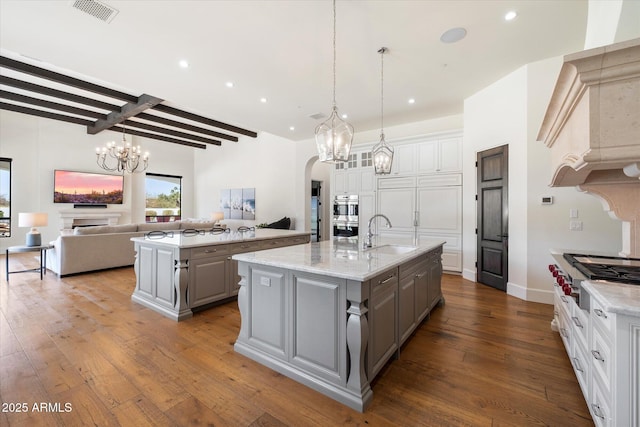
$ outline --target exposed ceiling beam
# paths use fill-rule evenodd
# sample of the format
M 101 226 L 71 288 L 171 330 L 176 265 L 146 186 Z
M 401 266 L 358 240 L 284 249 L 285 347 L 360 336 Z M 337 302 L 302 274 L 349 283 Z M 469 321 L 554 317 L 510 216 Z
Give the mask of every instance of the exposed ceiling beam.
M 15 60 L 4 56 L 0 56 L 0 66 L 37 77 L 60 83 L 80 89 L 129 102 L 137 102 L 137 97 L 120 91 L 115 90 L 56 72 Z
M 99 119 L 91 126 L 87 126 L 87 133 L 93 135 L 111 127 L 116 124 L 121 123 L 128 118 L 135 116 L 141 112 L 150 108 L 162 102 L 162 99 L 147 94 L 143 94 L 137 99 L 135 103 L 130 102 L 121 107 L 120 111 L 113 111 L 109 113 L 106 120 Z
M 37 93 L 62 99 L 110 111 L 119 110 L 121 105 L 112 104 L 86 97 L 70 93 L 36 84 L 13 78 L 5 76 L 0 76 L 0 84 L 8 86 L 14 87 L 28 91 Z
M 41 107 L 62 111 L 82 116 L 106 120 L 107 115 L 96 111 L 89 110 L 45 100 L 7 91 L 0 90 L 0 98 L 8 99 L 27 104 L 35 105 Z
M 0 109 L 5 110 L 12 111 L 35 116 L 61 121 L 78 124 L 82 125 L 87 126 L 93 123 L 93 121 L 70 116 L 63 115 L 50 112 L 46 111 L 39 110 L 17 105 L 3 102 L 0 102 Z
M 141 113 L 136 116 L 137 118 L 155 122 L 178 128 L 211 136 L 231 141 L 236 142 L 238 141 L 238 137 L 222 133 L 208 129 L 199 127 L 185 123 L 150 114 L 146 113 Z
M 257 133 L 248 130 L 224 123 L 192 113 L 181 110 L 163 104 L 159 104 L 152 109 L 161 111 L 180 117 L 226 130 L 248 136 L 253 138 L 257 138 Z
M 119 126 L 114 126 L 109 130 L 115 130 L 137 136 L 169 142 L 181 145 L 189 146 L 195 148 L 206 149 L 206 145 L 177 139 L 155 134 L 144 132 L 142 132 L 127 128 L 126 130 Z
M 129 120 L 125 122 L 127 129 L 132 128 L 138 128 L 160 133 L 174 136 L 185 139 L 206 143 L 220 146 L 222 141 L 207 138 L 166 128 L 156 126 L 132 120 Z

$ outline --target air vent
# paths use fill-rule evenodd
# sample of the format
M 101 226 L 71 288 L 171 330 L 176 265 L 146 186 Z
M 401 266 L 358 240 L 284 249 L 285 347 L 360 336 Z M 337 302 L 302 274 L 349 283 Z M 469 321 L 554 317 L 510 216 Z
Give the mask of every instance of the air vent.
M 103 21 L 109 23 L 115 18 L 119 11 L 114 8 L 96 0 L 74 0 L 72 6 L 79 10 Z
M 322 119 L 326 117 L 325 114 L 321 113 L 314 113 L 316 114 L 311 114 L 309 117 L 312 119 L 317 120 Z

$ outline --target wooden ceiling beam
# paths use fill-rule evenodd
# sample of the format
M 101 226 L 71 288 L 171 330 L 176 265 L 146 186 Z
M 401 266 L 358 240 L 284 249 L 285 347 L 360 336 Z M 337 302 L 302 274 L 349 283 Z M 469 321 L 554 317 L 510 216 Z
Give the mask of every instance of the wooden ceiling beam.
M 82 96 L 73 94 L 59 90 L 50 88 L 40 85 L 9 77 L 5 76 L 0 76 L 0 84 L 17 88 L 32 92 L 57 98 L 110 111 L 118 110 L 122 107 L 118 105 L 108 103 Z
M 16 71 L 38 77 L 84 90 L 128 102 L 137 102 L 137 97 L 120 91 L 115 90 L 56 72 L 12 59 L 4 56 L 0 56 L 0 66 L 5 68 L 12 69 Z
M 132 120 L 129 120 L 125 122 L 127 129 L 132 128 L 138 128 L 147 130 L 163 134 L 175 136 L 181 138 L 220 146 L 222 141 L 207 138 L 174 130 L 152 125 Z
M 173 115 L 197 122 L 209 125 L 218 128 L 224 129 L 228 131 L 248 136 L 253 138 L 257 138 L 257 134 L 258 133 L 241 128 L 221 122 L 205 117 L 162 104 L 159 104 L 152 109 Z
M 6 103 L 4 102 L 0 102 L 0 109 L 5 110 L 12 111 L 35 116 L 66 122 L 83 125 L 87 126 L 93 123 L 93 121 L 65 115 L 30 108 L 13 104 Z
M 123 127 L 115 125 L 110 129 L 115 131 L 124 132 L 128 134 L 162 141 L 167 142 L 188 146 L 201 149 L 206 149 L 206 145 L 177 139 L 169 137 L 163 135 L 159 135 L 150 133 L 137 131 L 129 128 L 125 129 Z
M 238 141 L 238 137 L 222 133 L 208 129 L 199 127 L 185 123 L 146 113 L 141 113 L 136 116 L 137 118 L 155 122 L 182 129 L 211 136 L 222 139 L 231 141 L 236 142 Z
M 98 120 L 91 126 L 87 126 L 87 133 L 93 135 L 110 128 L 114 125 L 122 122 L 131 117 L 135 116 L 141 112 L 150 108 L 162 102 L 164 100 L 147 94 L 144 94 L 139 97 L 135 103 L 130 102 L 126 104 L 118 111 L 113 111 L 107 115 L 107 120 Z
M 54 110 L 62 111 L 82 116 L 106 120 L 107 115 L 99 112 L 93 111 L 45 100 L 3 90 L 0 90 L 0 99 L 8 99 L 14 101 L 46 108 Z

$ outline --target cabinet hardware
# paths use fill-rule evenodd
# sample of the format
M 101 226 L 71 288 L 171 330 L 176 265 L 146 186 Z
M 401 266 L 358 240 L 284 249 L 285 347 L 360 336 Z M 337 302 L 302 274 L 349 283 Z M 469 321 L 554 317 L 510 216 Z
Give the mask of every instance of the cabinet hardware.
M 580 323 L 578 318 L 576 317 L 572 317 L 572 319 L 575 325 L 580 328 L 583 328 L 583 325 Z
M 564 295 L 559 298 L 565 303 L 568 303 L 568 301 Z
M 592 404 L 591 405 L 592 409 L 595 416 L 602 419 L 605 419 L 605 415 L 603 414 L 601 409 L 599 405 L 594 403 Z
M 598 361 L 604 362 L 605 360 L 602 356 L 599 351 L 595 350 L 591 350 L 591 353 L 596 360 L 600 360 Z
M 217 249 L 207 249 L 206 248 L 205 253 L 213 253 L 217 252 Z
M 560 331 L 561 335 L 565 338 L 568 338 L 568 334 L 566 330 L 567 329 L 561 328 L 560 327 Z
M 574 368 L 575 366 L 576 371 L 580 372 L 584 372 L 584 371 L 581 367 L 578 358 L 573 358 L 574 364 Z
M 379 280 L 378 284 L 384 284 L 388 282 L 393 278 L 395 277 L 395 274 L 391 274 L 391 275 L 387 277 L 387 278 L 383 280 Z
M 605 312 L 604 312 L 600 309 L 594 309 L 595 314 L 600 317 L 605 318 L 605 319 L 608 318 Z

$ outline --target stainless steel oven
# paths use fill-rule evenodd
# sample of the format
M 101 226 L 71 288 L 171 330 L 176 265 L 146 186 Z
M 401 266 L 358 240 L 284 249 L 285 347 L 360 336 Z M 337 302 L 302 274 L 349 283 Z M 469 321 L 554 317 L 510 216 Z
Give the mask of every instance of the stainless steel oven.
M 333 233 L 334 237 L 352 237 L 358 235 L 359 218 L 358 214 L 359 208 L 359 199 L 358 195 L 339 195 L 335 197 L 333 207 Z

